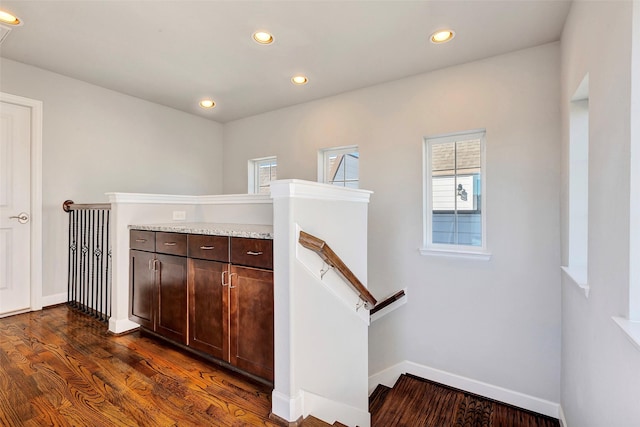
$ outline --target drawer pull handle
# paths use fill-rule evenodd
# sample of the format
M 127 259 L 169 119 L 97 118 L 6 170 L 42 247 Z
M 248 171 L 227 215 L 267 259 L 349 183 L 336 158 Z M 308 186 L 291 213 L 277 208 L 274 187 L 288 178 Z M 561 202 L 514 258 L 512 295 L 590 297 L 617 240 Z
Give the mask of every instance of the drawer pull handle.
M 246 255 L 258 256 L 263 254 L 263 252 L 259 251 L 261 252 L 247 251 Z
M 175 246 L 178 244 L 175 242 L 165 242 L 164 245 L 167 246 Z
M 144 243 L 148 240 L 144 239 L 135 239 L 136 242 L 140 243 Z
M 211 250 L 215 248 L 214 246 L 200 246 L 200 249 L 203 250 Z

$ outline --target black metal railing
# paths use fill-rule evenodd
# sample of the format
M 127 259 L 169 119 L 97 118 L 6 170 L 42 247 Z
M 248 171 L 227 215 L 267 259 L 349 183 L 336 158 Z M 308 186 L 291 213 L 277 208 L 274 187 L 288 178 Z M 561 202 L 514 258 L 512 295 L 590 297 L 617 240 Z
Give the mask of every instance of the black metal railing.
M 69 213 L 69 251 L 68 274 L 68 293 L 67 304 L 104 322 L 108 321 L 111 315 L 111 266 L 112 258 L 110 240 L 110 204 L 76 204 L 70 200 L 63 202 L 63 209 Z

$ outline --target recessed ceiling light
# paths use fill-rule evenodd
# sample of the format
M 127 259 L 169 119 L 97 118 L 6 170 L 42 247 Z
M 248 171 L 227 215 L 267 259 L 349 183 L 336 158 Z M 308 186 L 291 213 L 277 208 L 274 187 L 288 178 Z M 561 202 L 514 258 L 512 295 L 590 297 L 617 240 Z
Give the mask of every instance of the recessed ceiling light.
M 207 109 L 214 108 L 216 104 L 215 103 L 213 100 L 209 99 L 204 99 L 199 102 L 200 107 Z
M 255 41 L 260 44 L 267 45 L 273 43 L 274 40 L 273 35 L 267 32 L 260 31 L 254 33 L 253 36 L 254 41 Z
M 291 78 L 292 83 L 298 85 L 303 85 L 308 83 L 308 79 L 306 76 L 302 75 L 297 75 Z
M 448 29 L 443 29 L 445 30 L 439 30 L 433 33 L 430 38 L 431 42 L 437 44 L 444 43 L 449 41 L 454 38 L 455 34 L 456 33 L 452 30 Z
M 19 18 L 12 14 L 8 12 L 1 10 L 0 11 L 0 22 L 6 24 L 14 26 L 19 26 L 23 25 L 23 23 Z

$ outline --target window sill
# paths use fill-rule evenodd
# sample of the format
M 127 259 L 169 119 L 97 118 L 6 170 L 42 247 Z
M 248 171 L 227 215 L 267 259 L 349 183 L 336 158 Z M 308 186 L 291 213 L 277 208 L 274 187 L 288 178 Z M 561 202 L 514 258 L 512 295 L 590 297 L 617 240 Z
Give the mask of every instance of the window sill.
M 632 321 L 625 318 L 617 317 L 612 317 L 613 321 L 619 326 L 629 339 L 635 346 L 640 351 L 640 321 Z
M 419 248 L 421 255 L 434 256 L 457 258 L 470 259 L 485 261 L 489 261 L 492 255 L 490 252 L 482 251 L 471 251 L 459 250 L 447 249 L 425 248 Z
M 580 269 L 572 268 L 565 266 L 560 267 L 565 273 L 578 288 L 581 289 L 587 299 L 589 296 L 590 288 L 587 282 L 587 269 Z

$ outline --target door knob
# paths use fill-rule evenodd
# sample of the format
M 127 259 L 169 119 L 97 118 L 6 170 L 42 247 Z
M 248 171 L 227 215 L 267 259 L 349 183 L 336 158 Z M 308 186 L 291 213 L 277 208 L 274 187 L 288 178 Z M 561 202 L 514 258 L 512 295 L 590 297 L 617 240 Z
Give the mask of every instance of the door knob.
M 22 224 L 24 224 L 28 222 L 29 220 L 29 216 L 27 213 L 23 212 L 22 211 L 19 215 L 15 216 L 11 216 L 8 218 L 12 219 L 16 219 Z

